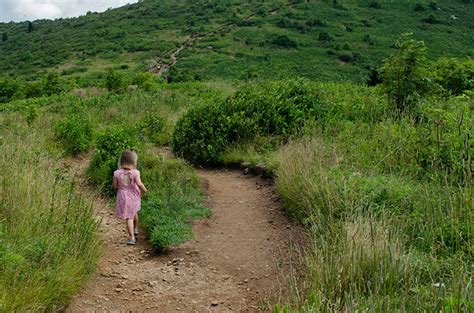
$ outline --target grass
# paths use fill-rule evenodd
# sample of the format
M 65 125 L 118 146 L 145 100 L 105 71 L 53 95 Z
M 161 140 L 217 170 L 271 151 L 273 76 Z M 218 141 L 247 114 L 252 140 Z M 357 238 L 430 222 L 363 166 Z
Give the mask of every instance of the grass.
M 211 212 L 208 208 L 202 205 L 203 196 L 199 189 L 199 179 L 192 168 L 183 161 L 178 159 L 168 159 L 162 154 L 158 155 L 151 150 L 146 150 L 139 167 L 142 172 L 142 178 L 150 192 L 142 201 L 142 208 L 140 211 L 140 218 L 142 227 L 148 235 L 150 244 L 156 251 L 161 252 L 171 246 L 177 245 L 193 238 L 192 228 L 189 222 L 192 220 L 210 216 Z
M 48 131 L 30 131 L 35 128 L 45 130 L 48 122 L 43 119 L 38 119 L 30 129 L 17 114 L 2 114 L 2 121 L 5 126 L 1 132 L 1 150 L 5 157 L 0 159 L 0 168 L 2 172 L 0 199 L 0 310 L 5 312 L 18 311 L 50 311 L 61 310 L 69 300 L 83 285 L 89 276 L 94 270 L 102 248 L 97 234 L 98 222 L 94 217 L 92 201 L 77 190 L 70 174 L 61 166 L 57 154 L 47 147 Z
M 357 170 L 348 168 L 343 161 L 351 151 L 340 149 L 340 144 L 328 138 L 321 138 L 320 132 L 317 136 L 288 144 L 277 156 L 276 182 L 278 191 L 289 214 L 299 219 L 309 227 L 312 239 L 306 259 L 307 267 L 306 279 L 296 286 L 288 307 L 297 311 L 372 310 L 381 311 L 404 310 L 428 310 L 469 311 L 473 309 L 473 291 L 470 265 L 473 259 L 472 244 L 472 213 L 469 208 L 470 187 L 460 188 L 433 182 L 419 184 L 407 178 L 370 173 L 362 167 Z M 438 283 L 444 286 L 441 291 L 434 287 Z
M 33 22 L 33 31 L 27 32 L 27 23 L 0 23 L 0 33 L 8 34 L 8 40 L 0 43 L 0 52 L 4 57 L 0 63 L 0 71 L 5 74 L 36 80 L 47 71 L 56 71 L 65 77 L 77 80 L 80 85 L 95 84 L 106 69 L 112 67 L 128 74 L 147 70 L 149 65 L 168 63 L 171 52 L 186 41 L 190 35 L 208 35 L 180 53 L 178 63 L 175 68 L 178 73 L 187 73 L 188 79 L 196 77 L 206 80 L 244 81 L 258 79 L 281 79 L 297 76 L 324 81 L 343 81 L 366 82 L 370 67 L 375 69 L 391 52 L 391 45 L 400 33 L 413 31 L 416 39 L 423 40 L 431 47 L 430 58 L 442 56 L 473 57 L 472 49 L 464 43 L 473 41 L 472 2 L 441 0 L 436 3 L 442 10 L 430 7 L 428 1 L 418 1 L 425 6 L 423 11 L 416 11 L 413 1 L 379 1 L 381 6 L 377 8 L 369 5 L 370 1 L 340 0 L 336 6 L 330 1 L 281 1 L 249 2 L 238 0 L 229 1 L 224 4 L 215 1 L 201 0 L 192 2 L 167 0 L 163 1 L 147 0 L 98 14 L 92 13 L 82 17 L 50 21 L 42 20 Z M 297 43 L 295 47 L 272 43 L 275 36 L 285 36 Z M 330 40 L 320 40 L 320 33 L 327 33 Z M 439 23 L 426 22 L 431 14 Z M 450 19 L 453 14 L 459 19 Z M 91 33 L 95 39 L 90 40 Z
M 97 233 L 98 221 L 94 218 L 92 201 L 77 190 L 71 176 L 62 164 L 62 157 L 71 153 L 70 149 L 80 142 L 77 136 L 68 137 L 66 142 L 56 140 L 51 127 L 55 122 L 78 116 L 92 126 L 92 139 L 100 132 L 114 126 L 126 127 L 129 133 L 137 131 L 142 134 L 141 141 L 146 143 L 139 147 L 139 160 L 142 177 L 150 192 L 143 200 L 141 213 L 142 225 L 153 247 L 159 251 L 192 238 L 191 220 L 209 215 L 210 211 L 199 203 L 203 197 L 198 188 L 198 179 L 191 167 L 181 160 L 162 158 L 149 141 L 158 139 L 160 144 L 166 144 L 172 132 L 174 121 L 194 99 L 202 97 L 216 89 L 212 84 L 181 83 L 159 86 L 158 90 L 151 92 L 137 91 L 120 94 L 107 93 L 84 98 L 67 94 L 17 101 L 1 105 L 0 114 L 2 126 L 0 143 L 3 152 L 7 157 L 0 160 L 2 175 L 0 198 L 0 311 L 54 311 L 64 309 L 72 295 L 76 293 L 94 270 L 102 248 Z M 140 125 L 151 116 L 157 117 L 157 121 L 166 125 L 154 125 L 150 130 L 152 134 L 140 132 Z M 80 135 L 82 129 L 69 126 Z M 220 83 L 216 85 L 229 89 L 228 85 Z M 153 132 L 155 126 L 160 130 L 159 135 Z

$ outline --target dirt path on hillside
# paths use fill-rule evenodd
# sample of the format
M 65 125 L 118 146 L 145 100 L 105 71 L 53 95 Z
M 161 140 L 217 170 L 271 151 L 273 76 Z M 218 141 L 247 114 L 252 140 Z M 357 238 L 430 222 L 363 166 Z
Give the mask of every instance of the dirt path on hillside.
M 246 176 L 239 171 L 229 170 L 198 170 L 209 196 L 206 204 L 213 210 L 213 217 L 192 223 L 196 239 L 171 249 L 165 255 L 153 255 L 144 239 L 140 237 L 136 246 L 125 246 L 126 236 L 124 225 L 113 218 L 113 208 L 104 201 L 100 201 L 97 208 L 102 221 L 101 229 L 106 242 L 105 253 L 94 276 L 81 293 L 74 298 L 66 312 L 103 310 L 107 311 L 202 312 L 252 312 L 272 309 L 272 305 L 285 287 L 289 264 L 288 249 L 291 241 L 298 242 L 302 233 L 298 227 L 288 223 L 281 210 L 272 186 L 269 182 L 256 177 Z
M 204 33 L 197 34 L 190 36 L 178 47 L 174 50 L 170 52 L 170 58 L 171 62 L 170 64 L 158 62 L 155 66 L 150 68 L 149 70 L 159 76 L 161 76 L 174 66 L 177 62 L 179 53 L 183 50 L 194 45 L 198 41 L 207 37 L 217 34 L 221 34 L 224 32 L 230 32 L 229 27 L 234 27 L 239 23 L 235 22 L 229 22 L 222 25 L 215 30 Z M 258 13 L 252 13 L 244 18 L 243 21 L 248 21 L 256 17 Z M 272 9 L 267 12 L 267 14 L 273 15 L 277 14 L 280 9 L 278 8 L 276 9 Z M 291 8 L 296 6 L 302 3 L 289 3 L 284 6 L 287 8 Z

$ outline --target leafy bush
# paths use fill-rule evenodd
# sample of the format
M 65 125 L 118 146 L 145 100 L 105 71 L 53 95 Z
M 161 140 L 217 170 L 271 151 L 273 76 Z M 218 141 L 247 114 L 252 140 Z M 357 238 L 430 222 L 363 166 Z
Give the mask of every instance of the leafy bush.
M 197 105 L 191 108 L 177 123 L 173 137 L 173 148 L 177 155 L 184 157 L 194 163 L 211 164 L 218 163 L 221 154 L 226 148 L 234 143 L 243 142 L 251 139 L 258 135 L 266 135 L 271 134 L 284 138 L 290 136 L 298 127 L 302 125 L 309 116 L 314 115 L 318 112 L 319 99 L 316 92 L 308 82 L 303 80 L 290 80 L 281 82 L 262 84 L 250 84 L 242 88 L 233 95 L 224 100 Z
M 441 86 L 446 94 L 451 95 L 458 95 L 468 90 L 474 90 L 474 60 L 470 59 L 461 60 L 454 58 L 441 58 L 430 66 L 434 82 Z
M 318 40 L 322 42 L 328 42 L 333 40 L 334 39 L 329 33 L 324 31 L 325 32 L 320 32 L 318 36 Z
M 106 76 L 105 77 L 105 87 L 110 91 L 114 91 L 116 92 L 124 90 L 127 86 L 128 85 L 126 81 L 125 77 L 123 74 L 112 69 L 109 69 Z
M 144 117 L 140 122 L 138 127 L 140 135 L 148 138 L 151 142 L 156 143 L 160 143 L 163 137 L 162 132 L 165 127 L 165 120 L 162 116 L 157 113 L 153 112 L 147 112 Z
M 369 2 L 368 7 L 371 8 L 378 9 L 382 8 L 382 7 L 379 1 L 373 0 Z
M 271 43 L 278 46 L 285 48 L 296 48 L 298 45 L 298 43 L 294 40 L 290 38 L 286 35 L 279 35 L 271 39 Z
M 88 118 L 79 114 L 72 114 L 55 123 L 53 127 L 53 131 L 57 140 L 61 142 L 67 154 L 74 155 L 87 151 L 91 145 L 93 136 L 92 124 Z
M 88 179 L 104 193 L 111 193 L 112 174 L 117 168 L 119 158 L 122 152 L 138 145 L 136 134 L 133 129 L 126 128 L 122 126 L 112 126 L 105 129 L 96 136 L 94 153 L 90 164 L 87 171 Z
M 152 91 L 157 89 L 157 84 L 153 75 L 149 72 L 141 72 L 136 74 L 133 80 L 133 83 L 137 85 L 140 88 L 146 91 Z
M 416 3 L 414 7 L 414 11 L 418 12 L 423 11 L 425 11 L 425 6 L 421 3 Z
M 386 60 L 381 69 L 381 74 L 383 81 L 383 85 L 387 93 L 392 112 L 399 116 L 403 114 L 413 113 L 419 100 L 431 89 L 431 83 L 428 77 L 426 54 L 426 48 L 424 43 L 410 38 L 411 34 L 403 34 L 395 45 L 397 52 Z

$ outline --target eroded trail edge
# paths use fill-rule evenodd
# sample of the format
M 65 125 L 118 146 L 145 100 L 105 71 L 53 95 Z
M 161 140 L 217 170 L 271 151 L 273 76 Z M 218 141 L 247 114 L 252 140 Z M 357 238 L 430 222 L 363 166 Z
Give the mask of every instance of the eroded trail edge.
M 209 195 L 206 203 L 213 211 L 213 217 L 193 222 L 193 227 L 196 239 L 171 249 L 164 255 L 153 255 L 144 239 L 140 237 L 136 246 L 125 246 L 126 236 L 123 224 L 114 219 L 112 206 L 103 203 L 97 206 L 102 220 L 101 226 L 106 242 L 105 254 L 99 265 L 98 271 L 81 293 L 76 297 L 68 308 L 69 312 L 97 310 L 118 310 L 172 312 L 176 311 L 195 312 L 255 311 L 270 310 L 280 294 L 285 289 L 289 263 L 289 247 L 291 242 L 298 242 L 302 233 L 300 229 L 288 222 L 282 211 L 271 183 L 256 177 L 246 176 L 239 171 L 229 170 L 198 170 Z

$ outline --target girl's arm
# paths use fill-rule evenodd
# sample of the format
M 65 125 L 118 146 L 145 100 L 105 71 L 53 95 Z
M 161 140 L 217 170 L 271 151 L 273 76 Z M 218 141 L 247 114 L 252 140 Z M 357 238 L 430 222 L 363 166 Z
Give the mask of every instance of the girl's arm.
M 118 186 L 115 176 L 113 178 L 112 186 L 113 190 L 115 190 L 119 187 Z
M 138 172 L 136 179 L 137 184 L 142 193 L 146 193 L 147 191 L 146 187 L 144 185 L 141 180 L 140 176 L 140 172 Z

